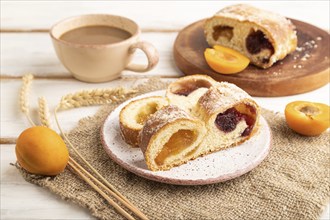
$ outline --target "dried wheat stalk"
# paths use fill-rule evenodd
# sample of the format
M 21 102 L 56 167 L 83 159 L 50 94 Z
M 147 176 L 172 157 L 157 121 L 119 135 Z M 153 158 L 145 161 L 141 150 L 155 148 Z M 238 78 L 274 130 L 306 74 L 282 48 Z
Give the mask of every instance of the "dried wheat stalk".
M 105 104 L 114 103 L 125 100 L 128 97 L 136 93 L 136 90 L 127 89 L 121 88 L 117 88 L 115 89 L 105 89 L 85 90 L 71 94 L 66 95 L 62 97 L 60 102 L 55 109 L 54 114 L 56 123 L 63 137 L 67 142 L 68 144 L 86 165 L 104 181 L 106 181 L 85 159 L 72 144 L 66 135 L 63 131 L 61 127 L 56 113 L 60 110 L 64 110 L 86 106 L 98 105 Z M 110 187 L 111 189 L 115 191 L 111 185 Z
M 69 109 L 86 106 L 99 105 L 113 103 L 118 102 L 122 100 L 128 96 L 133 94 L 137 92 L 134 90 L 129 90 L 122 88 L 117 88 L 115 89 L 103 89 L 85 90 L 71 94 L 70 94 L 63 96 L 58 106 L 58 110 L 64 110 Z
M 22 77 L 23 84 L 20 91 L 20 106 L 21 110 L 26 116 L 28 120 L 32 126 L 35 126 L 35 124 L 32 120 L 29 114 L 29 105 L 28 98 L 30 87 L 32 82 L 33 76 L 32 74 L 27 74 Z
M 129 209 L 143 220 L 147 220 L 148 218 L 121 194 L 90 165 L 71 143 L 60 127 L 57 117 L 56 111 L 78 107 L 117 102 L 124 99 L 126 97 L 135 93 L 133 90 L 117 89 L 110 90 L 108 89 L 103 90 L 98 90 L 84 91 L 69 95 L 63 97 L 60 103 L 55 110 L 55 117 L 57 125 L 63 137 L 68 143 L 69 145 L 76 153 L 102 180 L 113 192 L 107 190 L 105 186 L 91 175 L 70 157 L 68 164 L 71 168 L 77 172 L 80 177 L 81 177 L 98 192 L 121 214 L 128 219 L 133 220 L 135 219 L 116 203 L 92 181 L 84 174 L 87 175 L 100 184 L 100 186 L 124 204 Z M 30 86 L 32 82 L 33 76 L 32 74 L 28 74 L 22 77 L 23 83 L 20 93 L 20 106 L 22 111 L 26 116 L 31 124 L 31 125 L 35 126 L 35 125 L 29 115 L 29 106 L 28 97 Z M 39 107 L 38 111 L 40 120 L 43 125 L 50 128 L 50 116 L 48 107 L 45 98 L 41 97 L 39 100 Z M 81 172 L 85 172 L 85 174 Z
M 49 128 L 51 128 L 51 123 L 49 109 L 45 97 L 40 97 L 38 101 L 39 107 L 38 111 L 39 115 L 39 119 L 42 125 L 45 126 Z
M 60 125 L 58 120 L 57 113 L 59 110 L 63 110 L 85 106 L 98 105 L 104 104 L 115 103 L 123 101 L 137 92 L 136 90 L 129 90 L 122 88 L 118 88 L 116 89 L 103 89 L 91 90 L 87 91 L 87 90 L 67 95 L 62 97 L 61 101 L 55 109 L 54 114 L 56 123 L 59 129 L 62 136 L 71 148 L 88 167 L 104 182 L 104 184 L 112 190 L 120 197 L 128 203 L 131 204 L 128 200 L 109 183 L 90 163 L 85 159 L 73 145 L 63 131 Z
M 139 217 L 144 220 L 149 219 L 145 215 L 130 202 L 111 185 L 113 191 L 109 190 L 100 182 L 81 166 L 69 155 L 70 161 L 69 159 L 68 166 L 70 167 L 85 181 L 104 198 L 121 214 L 128 219 L 133 220 L 135 219 L 122 208 L 105 193 L 106 192 L 113 196 Z M 65 107 L 68 108 L 74 106 L 78 108 L 79 104 L 72 100 L 80 96 L 83 96 L 85 100 L 81 103 L 81 106 L 86 106 L 87 104 L 94 105 L 98 103 L 102 104 L 105 103 L 109 103 L 104 98 L 100 92 L 95 92 L 96 90 L 89 91 L 79 92 L 77 96 L 71 95 L 66 96 L 62 99 L 69 102 L 66 103 L 74 103 L 74 105 L 66 104 Z M 39 117 L 42 124 L 50 129 L 50 117 L 49 111 L 45 97 L 39 97 Z M 80 158 L 91 167 L 91 166 L 80 154 L 74 147 L 63 132 L 58 122 L 56 112 L 58 108 L 55 108 L 55 118 L 58 126 L 63 136 L 69 144 L 71 148 L 75 151 Z M 93 180 L 105 190 L 105 192 L 98 186 L 92 181 L 89 178 Z M 89 100 L 96 96 L 97 100 L 93 101 Z M 111 100 L 116 101 L 112 96 Z M 90 94 L 89 98 L 86 94 Z M 92 170 L 96 170 L 93 167 Z

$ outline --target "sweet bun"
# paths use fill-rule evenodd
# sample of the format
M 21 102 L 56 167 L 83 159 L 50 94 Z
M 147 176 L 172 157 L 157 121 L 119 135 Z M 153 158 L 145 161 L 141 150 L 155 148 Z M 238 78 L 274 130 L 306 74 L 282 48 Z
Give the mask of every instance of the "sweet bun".
M 154 96 L 152 97 L 148 97 L 133 101 L 126 105 L 120 112 L 119 117 L 119 121 L 121 134 L 125 142 L 133 146 L 134 147 L 138 147 L 138 135 L 148 117 L 164 106 L 168 105 L 168 102 L 166 98 L 159 96 Z
M 185 163 L 188 161 L 207 154 L 235 146 L 247 140 L 251 137 L 258 131 L 260 112 L 259 107 L 255 101 L 244 91 L 233 84 L 225 82 L 216 82 L 210 77 L 199 75 L 194 75 L 181 78 L 169 85 L 166 94 L 167 98 L 159 97 L 153 97 L 145 98 L 133 101 L 124 107 L 120 113 L 120 127 L 123 138 L 128 143 L 134 146 L 139 146 L 144 156 L 148 168 L 153 171 L 167 170 Z
M 204 138 L 194 157 L 196 157 L 237 145 L 249 139 L 258 129 L 260 111 L 258 106 L 254 100 L 243 90 L 231 83 L 222 82 L 215 86 L 210 88 L 199 100 L 196 107 L 195 113 L 199 118 L 200 120 L 204 121 L 208 132 Z
M 206 75 L 200 75 L 192 75 L 183 77 L 171 83 L 167 88 L 166 92 L 166 96 L 171 104 L 176 105 L 188 112 L 192 112 L 192 111 L 198 100 L 209 88 L 217 83 L 214 79 Z
M 140 147 L 144 155 L 148 168 L 154 171 L 163 170 L 167 170 L 175 166 L 178 166 L 192 159 L 194 150 L 195 152 L 206 133 L 206 130 L 203 122 L 197 119 L 193 118 L 183 110 L 174 105 L 170 105 L 162 108 L 148 118 L 145 123 L 140 133 Z
M 244 4 L 240 4 L 227 7 L 219 11 L 205 22 L 204 30 L 207 42 L 210 46 L 219 45 L 231 48 L 243 54 L 249 58 L 252 64 L 262 68 L 267 68 L 272 66 L 277 61 L 286 57 L 286 55 L 294 51 L 297 46 L 297 37 L 295 27 L 290 20 L 282 16 L 272 12 L 263 10 Z

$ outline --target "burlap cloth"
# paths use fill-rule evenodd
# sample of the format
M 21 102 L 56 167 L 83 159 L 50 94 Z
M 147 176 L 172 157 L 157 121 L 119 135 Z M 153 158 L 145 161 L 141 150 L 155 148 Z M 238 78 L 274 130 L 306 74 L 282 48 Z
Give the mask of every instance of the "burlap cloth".
M 102 107 L 95 116 L 82 119 L 76 128 L 68 133 L 70 139 L 91 164 L 131 201 L 152 219 L 271 219 L 318 219 L 330 197 L 330 175 L 329 168 L 330 163 L 329 132 L 318 137 L 304 137 L 296 134 L 287 127 L 282 114 L 263 110 L 263 115 L 267 120 L 272 130 L 273 139 L 270 154 L 259 166 L 250 172 L 238 178 L 222 183 L 199 186 L 183 186 L 171 185 L 155 182 L 141 178 L 127 171 L 112 161 L 105 152 L 102 146 L 100 138 L 100 127 L 107 116 L 119 103 L 115 103 Z M 99 194 L 94 191 L 77 176 L 68 169 L 56 177 L 43 177 L 29 174 L 20 169 L 23 176 L 26 180 L 42 187 L 60 196 L 65 200 L 76 203 L 88 209 L 92 215 L 100 219 L 123 219 Z M 156 80 L 138 87 L 138 91 L 135 95 L 149 91 L 165 88 L 165 85 Z

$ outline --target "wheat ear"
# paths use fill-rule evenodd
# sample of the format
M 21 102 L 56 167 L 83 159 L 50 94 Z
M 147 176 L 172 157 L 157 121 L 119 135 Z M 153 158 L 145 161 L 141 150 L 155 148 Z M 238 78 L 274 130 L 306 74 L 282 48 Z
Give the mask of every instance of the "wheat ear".
M 123 100 L 123 99 L 132 94 L 136 93 L 136 91 L 134 90 L 129 90 L 122 88 L 117 88 L 115 89 L 103 89 L 85 90 L 71 94 L 66 95 L 62 97 L 59 105 L 58 106 L 58 110 L 64 110 L 68 109 L 81 107 L 86 106 L 99 105 L 113 103 Z
M 39 119 L 42 125 L 45 126 L 49 128 L 51 128 L 51 123 L 49 109 L 45 97 L 40 97 L 38 101 L 39 107 L 38 111 L 39 115 Z
M 35 126 L 35 124 L 32 120 L 29 114 L 29 106 L 28 97 L 30 89 L 31 83 L 32 83 L 33 75 L 31 74 L 27 74 L 22 77 L 22 79 L 23 83 L 20 92 L 20 106 L 21 110 L 25 115 L 32 126 Z
M 127 199 L 108 182 L 89 162 L 85 159 L 73 145 L 63 131 L 59 123 L 57 115 L 58 111 L 67 109 L 76 108 L 84 106 L 98 105 L 103 104 L 113 103 L 125 100 L 128 97 L 136 93 L 136 90 L 129 90 L 121 88 L 117 89 L 110 89 L 86 90 L 72 94 L 67 95 L 62 97 L 60 102 L 54 111 L 55 120 L 61 134 L 70 147 L 87 166 L 103 181 L 103 183 L 116 193 L 120 197 L 127 202 L 130 203 Z

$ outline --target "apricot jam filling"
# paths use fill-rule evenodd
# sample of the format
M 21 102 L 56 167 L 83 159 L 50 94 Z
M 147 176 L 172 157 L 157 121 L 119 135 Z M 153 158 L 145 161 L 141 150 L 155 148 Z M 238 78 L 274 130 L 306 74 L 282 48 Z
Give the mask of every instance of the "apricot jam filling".
M 224 112 L 223 113 L 219 113 L 216 118 L 215 123 L 218 129 L 226 133 L 231 132 L 235 130 L 237 125 L 240 121 L 245 120 L 247 127 L 242 133 L 241 136 L 249 136 L 252 131 L 255 124 L 256 118 L 256 109 L 253 107 L 249 105 L 244 104 L 240 104 L 228 109 Z
M 257 54 L 261 52 L 261 50 L 267 49 L 270 51 L 271 55 L 274 53 L 274 48 L 270 41 L 268 40 L 263 32 L 259 30 L 257 31 L 251 30 L 251 32 L 246 39 L 246 47 L 249 53 L 252 54 Z
M 155 160 L 156 164 L 159 165 L 163 165 L 166 158 L 170 156 L 174 156 L 177 155 L 188 147 L 196 141 L 197 137 L 197 135 L 195 131 L 185 129 L 181 129 L 174 133 L 168 141 L 163 147 L 162 151 L 158 154 Z
M 206 80 L 199 80 L 189 79 L 191 80 L 186 80 L 182 82 L 178 83 L 178 85 L 174 86 L 171 88 L 171 92 L 174 94 L 183 96 L 187 96 L 194 91 L 200 88 L 209 88 L 213 85 L 211 83 Z
M 229 42 L 232 39 L 233 35 L 233 27 L 228 26 L 224 25 L 221 25 L 213 27 L 213 32 L 212 36 L 215 41 L 216 41 L 220 38 L 218 37 L 223 37 L 227 39 Z
M 144 106 L 139 110 L 138 114 L 137 114 L 135 119 L 138 124 L 143 125 L 144 123 L 150 115 L 156 112 L 158 108 L 158 104 L 156 103 L 149 103 L 148 105 Z

